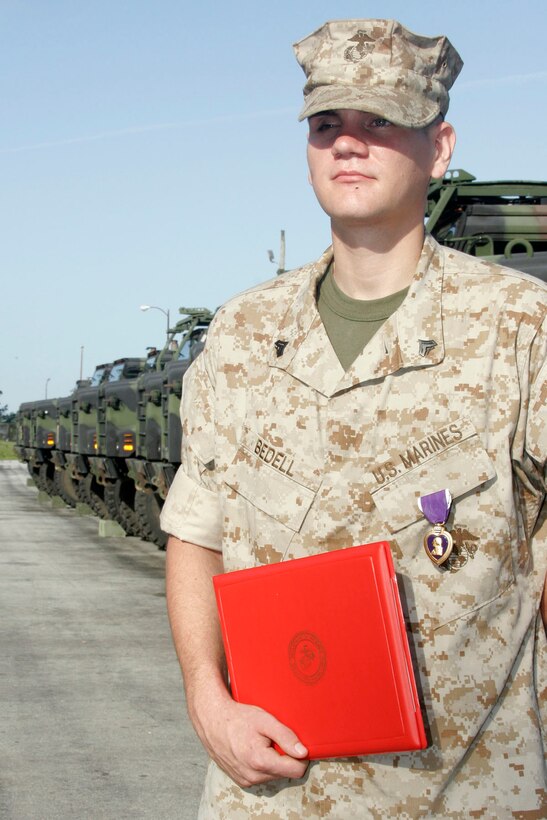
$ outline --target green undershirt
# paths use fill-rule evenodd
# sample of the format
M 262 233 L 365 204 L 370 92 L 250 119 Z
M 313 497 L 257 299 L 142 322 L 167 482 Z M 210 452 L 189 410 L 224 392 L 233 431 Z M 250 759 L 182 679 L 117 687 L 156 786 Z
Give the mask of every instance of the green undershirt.
M 318 299 L 318 310 L 330 341 L 344 369 L 348 370 L 351 365 L 383 323 L 392 315 L 402 303 L 408 291 L 407 288 L 379 299 L 365 300 L 351 298 L 342 292 L 334 280 L 330 266 L 319 286 Z

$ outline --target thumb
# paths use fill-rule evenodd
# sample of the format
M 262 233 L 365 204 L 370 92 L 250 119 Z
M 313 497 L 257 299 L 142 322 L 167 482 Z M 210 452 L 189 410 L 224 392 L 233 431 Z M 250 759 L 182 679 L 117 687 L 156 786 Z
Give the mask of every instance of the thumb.
M 275 749 L 281 754 L 286 754 L 298 759 L 305 759 L 308 755 L 308 750 L 291 729 L 270 716 L 272 718 L 272 722 L 268 729 L 267 733 L 271 740 Z

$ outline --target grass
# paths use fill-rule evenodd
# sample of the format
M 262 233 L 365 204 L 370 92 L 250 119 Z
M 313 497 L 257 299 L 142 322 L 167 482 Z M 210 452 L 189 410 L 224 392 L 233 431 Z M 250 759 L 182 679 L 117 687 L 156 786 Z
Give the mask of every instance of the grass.
M 0 440 L 0 460 L 16 460 L 17 456 L 15 452 L 13 443 L 4 440 Z

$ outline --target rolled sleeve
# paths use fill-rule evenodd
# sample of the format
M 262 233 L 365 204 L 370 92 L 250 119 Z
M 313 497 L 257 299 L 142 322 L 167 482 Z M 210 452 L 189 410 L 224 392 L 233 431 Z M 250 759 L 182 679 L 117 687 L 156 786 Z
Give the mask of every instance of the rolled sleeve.
M 164 531 L 175 536 L 181 540 L 219 551 L 222 549 L 222 517 L 217 494 L 196 483 L 185 473 L 183 469 L 179 468 L 170 490 L 161 514 L 161 526 Z

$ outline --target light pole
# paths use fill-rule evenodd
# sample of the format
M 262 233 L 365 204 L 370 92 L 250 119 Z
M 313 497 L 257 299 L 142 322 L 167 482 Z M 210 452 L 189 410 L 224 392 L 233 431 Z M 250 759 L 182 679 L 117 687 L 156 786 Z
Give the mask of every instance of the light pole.
M 141 305 L 140 310 L 145 312 L 151 309 L 159 310 L 161 312 L 166 316 L 167 323 L 167 327 L 166 332 L 167 339 L 169 338 L 170 320 L 170 316 L 169 311 L 157 306 L 145 305 Z
M 46 380 L 45 385 L 45 399 L 47 399 L 48 389 L 48 383 L 49 383 L 51 379 L 49 376 Z

